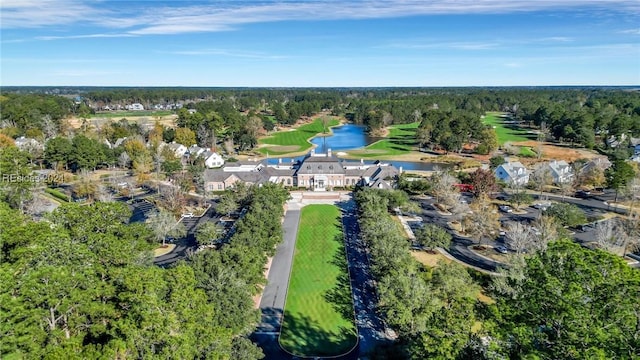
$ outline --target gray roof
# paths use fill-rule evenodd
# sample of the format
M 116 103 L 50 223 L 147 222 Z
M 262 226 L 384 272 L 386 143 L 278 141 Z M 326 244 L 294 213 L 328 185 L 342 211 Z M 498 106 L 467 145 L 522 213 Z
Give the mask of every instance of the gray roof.
M 285 169 L 283 168 L 279 169 L 269 166 L 264 169 L 264 172 L 269 176 L 293 176 L 295 172 L 295 169 Z
M 345 172 L 339 160 L 335 157 L 310 156 L 305 158 L 299 167 L 297 173 L 300 174 L 344 174 Z
M 248 172 L 224 172 L 217 169 L 206 169 L 204 175 L 204 183 L 215 182 L 222 182 L 226 181 L 230 177 L 234 176 L 244 182 L 256 184 L 263 183 L 268 181 L 268 174 L 262 171 Z

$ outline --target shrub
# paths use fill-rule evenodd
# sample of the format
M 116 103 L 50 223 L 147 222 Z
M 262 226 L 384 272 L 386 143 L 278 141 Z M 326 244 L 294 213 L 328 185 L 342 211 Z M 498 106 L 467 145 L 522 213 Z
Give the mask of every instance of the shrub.
M 62 192 L 56 189 L 47 188 L 46 190 L 45 188 L 45 192 L 53 196 L 58 199 L 63 201 L 68 202 L 70 201 L 68 196 Z

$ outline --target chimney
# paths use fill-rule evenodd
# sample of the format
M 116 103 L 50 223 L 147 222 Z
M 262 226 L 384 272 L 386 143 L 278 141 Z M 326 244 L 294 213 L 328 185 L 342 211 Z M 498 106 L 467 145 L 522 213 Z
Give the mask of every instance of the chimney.
M 315 156 L 315 148 L 313 148 L 310 152 L 311 157 L 312 156 Z
M 402 174 L 403 172 L 403 168 L 401 165 L 399 168 L 399 174 Z
M 281 164 L 282 164 L 282 158 L 278 158 L 278 163 Z
M 363 158 L 361 158 L 360 161 L 361 164 L 364 164 Z
M 327 157 L 331 157 L 332 155 L 332 153 L 331 148 L 328 148 L 327 151 Z

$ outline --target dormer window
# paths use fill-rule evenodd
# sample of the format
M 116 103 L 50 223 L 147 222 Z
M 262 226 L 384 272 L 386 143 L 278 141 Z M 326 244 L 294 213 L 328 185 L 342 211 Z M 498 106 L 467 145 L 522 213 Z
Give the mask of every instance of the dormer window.
M 318 165 L 318 169 L 322 170 L 320 169 L 322 169 L 322 165 Z
M 329 168 L 331 170 L 333 170 L 333 165 L 330 165 Z

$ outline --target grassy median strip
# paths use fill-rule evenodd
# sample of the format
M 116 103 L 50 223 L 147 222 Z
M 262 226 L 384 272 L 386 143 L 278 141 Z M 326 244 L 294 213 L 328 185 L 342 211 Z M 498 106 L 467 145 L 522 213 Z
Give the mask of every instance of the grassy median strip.
M 279 341 L 281 345 L 286 351 L 299 356 L 333 356 L 342 354 L 350 350 L 357 343 L 352 297 L 344 246 L 339 209 L 333 205 L 309 205 L 302 209 L 291 276 L 288 291 L 282 328 Z

